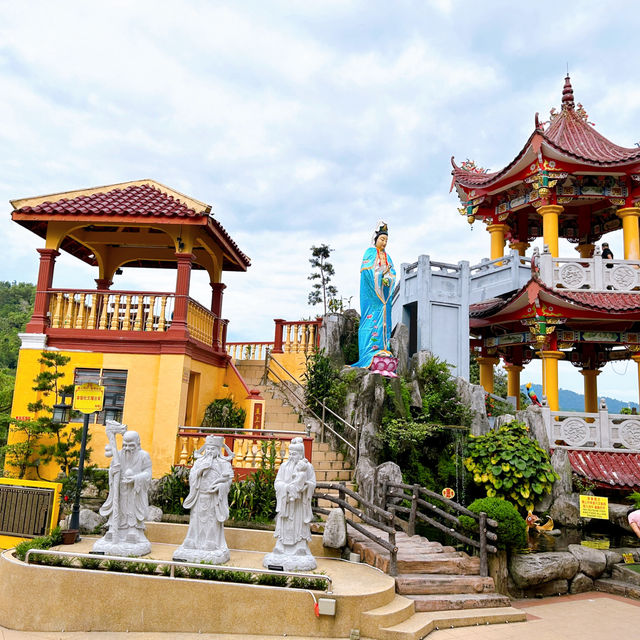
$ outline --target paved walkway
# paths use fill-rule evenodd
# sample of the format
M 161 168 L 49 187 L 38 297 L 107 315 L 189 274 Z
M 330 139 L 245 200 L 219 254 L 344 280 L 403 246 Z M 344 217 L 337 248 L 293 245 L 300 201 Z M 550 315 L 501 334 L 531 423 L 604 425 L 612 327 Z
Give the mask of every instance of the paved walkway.
M 607 638 L 630 640 L 640 636 L 640 602 L 602 593 L 591 592 L 584 594 L 534 600 L 515 601 L 513 606 L 527 610 L 528 622 L 453 629 L 435 631 L 428 636 L 428 640 L 522 640 L 528 638 L 539 640 L 601 640 Z M 0 640 L 174 640 L 239 640 L 237 635 L 157 633 L 55 632 L 19 632 L 0 627 Z M 243 640 L 273 640 L 275 636 L 243 636 Z M 286 640 L 309 640 L 290 636 Z

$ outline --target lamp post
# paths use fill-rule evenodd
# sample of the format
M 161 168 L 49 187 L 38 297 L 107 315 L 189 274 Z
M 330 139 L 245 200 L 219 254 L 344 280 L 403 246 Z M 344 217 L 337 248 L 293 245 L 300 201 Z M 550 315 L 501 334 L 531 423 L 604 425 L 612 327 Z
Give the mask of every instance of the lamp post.
M 78 466 L 76 489 L 70 522 L 70 529 L 75 530 L 79 530 L 79 521 L 80 497 L 83 479 L 84 463 L 89 422 L 89 418 L 94 412 L 102 410 L 104 401 L 104 387 L 94 383 L 85 383 L 75 387 L 73 399 L 73 408 L 83 413 L 84 417 Z

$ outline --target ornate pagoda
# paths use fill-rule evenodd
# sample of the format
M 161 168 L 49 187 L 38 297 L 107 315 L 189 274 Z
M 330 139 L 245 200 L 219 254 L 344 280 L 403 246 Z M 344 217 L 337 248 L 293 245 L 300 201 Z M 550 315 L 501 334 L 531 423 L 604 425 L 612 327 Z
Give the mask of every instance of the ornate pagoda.
M 606 362 L 633 359 L 640 367 L 640 148 L 619 147 L 597 132 L 581 104 L 576 104 L 568 74 L 564 84 L 560 111 L 552 109 L 549 122 L 542 122 L 536 113 L 533 132 L 515 158 L 500 171 L 488 172 L 468 161 L 459 166 L 453 161 L 453 183 L 462 204 L 460 211 L 470 222 L 483 221 L 490 236 L 491 258 L 482 268 L 497 269 L 515 256 L 524 265 L 531 265 L 530 280 L 518 289 L 508 288 L 470 306 L 470 329 L 473 345 L 479 357 L 481 383 L 488 392 L 493 392 L 493 368 L 501 359 L 508 374 L 509 395 L 519 398 L 520 372 L 533 357 L 542 359 L 543 391 L 551 411 L 558 411 L 558 361 L 567 360 L 580 369 L 584 378 L 585 412 L 598 412 L 597 377 Z M 607 234 L 621 228 L 624 236 L 624 259 L 605 258 L 595 243 Z M 559 237 L 576 245 L 577 256 L 559 256 Z M 532 240 L 543 237 L 543 252 L 525 256 Z M 507 242 L 513 255 L 504 256 Z

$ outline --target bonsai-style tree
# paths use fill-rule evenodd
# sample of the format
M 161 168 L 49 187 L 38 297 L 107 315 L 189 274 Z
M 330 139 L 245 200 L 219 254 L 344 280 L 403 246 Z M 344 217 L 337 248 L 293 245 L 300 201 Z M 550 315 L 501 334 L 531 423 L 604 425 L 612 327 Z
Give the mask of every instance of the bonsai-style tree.
M 52 418 L 53 412 L 52 405 L 62 400 L 62 396 L 72 396 L 74 386 L 62 384 L 64 376 L 62 369 L 71 359 L 58 353 L 43 351 L 39 363 L 45 367 L 34 379 L 33 390 L 40 393 L 41 397 L 27 405 L 27 410 L 35 416 L 28 420 L 13 422 L 13 431 L 23 435 L 19 440 L 2 448 L 10 465 L 17 467 L 20 479 L 24 477 L 28 468 L 37 467 L 42 463 L 48 463 L 53 460 L 60 465 L 61 472 L 68 477 L 72 468 L 78 465 L 82 428 L 54 422 Z M 48 443 L 37 442 L 41 437 L 49 435 L 54 442 Z M 91 449 L 86 449 L 85 460 L 89 460 Z M 44 398 L 50 398 L 54 402 L 45 402 Z
M 317 247 L 313 245 L 311 248 L 312 256 L 309 260 L 313 270 L 308 279 L 313 281 L 312 290 L 309 294 L 308 299 L 308 304 L 313 305 L 323 303 L 325 316 L 327 312 L 327 304 L 331 308 L 337 295 L 337 288 L 330 284 L 331 276 L 335 275 L 334 267 L 328 261 L 332 250 L 327 244 L 323 244 Z

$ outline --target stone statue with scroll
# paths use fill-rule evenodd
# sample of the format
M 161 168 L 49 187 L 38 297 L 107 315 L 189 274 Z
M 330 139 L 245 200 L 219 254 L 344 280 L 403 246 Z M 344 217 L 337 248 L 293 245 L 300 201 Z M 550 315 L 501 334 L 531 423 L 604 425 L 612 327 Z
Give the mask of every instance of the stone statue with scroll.
M 185 539 L 181 546 L 177 548 L 172 557 L 177 561 L 202 562 L 220 564 L 228 561 L 230 556 L 224 534 L 224 523 L 229 515 L 228 498 L 229 490 L 234 474 L 230 460 L 234 457 L 228 449 L 229 457 L 222 455 L 224 437 L 211 435 L 206 437 L 204 449 L 196 453 L 196 459 L 190 471 L 189 478 L 190 491 L 182 506 L 191 510 L 189 528 Z
M 304 446 L 302 438 L 296 437 L 291 440 L 288 459 L 280 466 L 275 480 L 276 500 L 276 523 L 275 536 L 277 540 L 273 552 L 266 555 L 263 563 L 265 567 L 274 566 L 282 567 L 286 571 L 307 571 L 316 568 L 316 561 L 309 549 L 308 543 L 311 539 L 310 524 L 313 518 L 311 503 L 316 484 L 314 467 L 304 456 Z
M 104 453 L 112 459 L 109 471 L 109 494 L 99 513 L 108 517 L 108 532 L 94 544 L 92 552 L 96 553 L 137 557 L 148 554 L 151 550 L 151 545 L 144 533 L 145 527 L 144 523 L 148 507 L 148 493 L 152 477 L 150 455 L 141 448 L 139 433 L 127 430 L 126 425 L 107 419 L 106 426 L 108 442 Z M 122 437 L 122 448 L 118 450 L 116 437 L 119 433 Z

